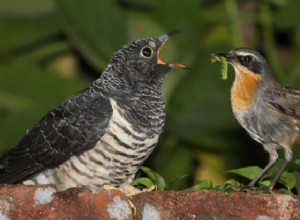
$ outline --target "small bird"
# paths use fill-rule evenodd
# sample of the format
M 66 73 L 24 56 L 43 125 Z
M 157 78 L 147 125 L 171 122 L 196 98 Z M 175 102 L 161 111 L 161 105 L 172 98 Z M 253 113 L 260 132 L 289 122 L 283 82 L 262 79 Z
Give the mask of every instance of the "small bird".
M 279 84 L 274 78 L 266 60 L 260 53 L 254 50 L 243 48 L 237 48 L 228 53 L 217 53 L 212 56 L 218 59 L 225 58 L 227 62 L 233 66 L 235 73 L 235 78 L 231 90 L 231 104 L 234 115 L 243 128 L 248 132 L 253 139 L 262 144 L 269 155 L 269 162 L 259 175 L 249 183 L 249 187 L 253 187 L 276 163 L 278 159 L 277 149 L 280 148 L 284 149 L 285 160 L 273 179 L 268 189 L 272 190 L 289 163 L 292 159 L 292 146 L 300 142 L 300 90 L 292 88 L 285 87 Z
M 2 157 L 0 161 L 3 167 L 0 171 L 0 183 L 49 184 L 55 184 L 58 190 L 79 186 L 85 186 L 93 188 L 97 188 L 108 185 L 125 189 L 132 181 L 139 167 L 154 149 L 164 126 L 165 121 L 164 102 L 162 92 L 162 85 L 165 74 L 175 68 L 190 69 L 184 65 L 164 62 L 159 55 L 160 50 L 164 43 L 178 31 L 174 31 L 155 38 L 151 38 L 133 41 L 125 45 L 114 53 L 108 65 L 99 78 L 85 89 L 67 99 L 47 114 L 31 129 L 27 132 L 16 146 Z

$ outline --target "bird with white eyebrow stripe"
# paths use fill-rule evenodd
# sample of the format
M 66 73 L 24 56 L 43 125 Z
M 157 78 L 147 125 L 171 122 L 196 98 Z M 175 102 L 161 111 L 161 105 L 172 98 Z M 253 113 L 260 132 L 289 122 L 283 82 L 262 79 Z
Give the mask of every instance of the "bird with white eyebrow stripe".
M 227 62 L 233 66 L 235 73 L 235 79 L 231 89 L 231 104 L 234 115 L 243 128 L 248 132 L 253 139 L 262 144 L 264 148 L 269 154 L 269 162 L 257 177 L 250 182 L 248 186 L 252 187 L 275 165 L 278 159 L 277 149 L 281 147 L 284 151 L 285 160 L 268 188 L 272 190 L 289 163 L 292 159 L 292 148 L 294 144 L 300 144 L 300 90 L 298 89 L 285 87 L 279 84 L 274 78 L 269 67 L 267 62 L 263 56 L 257 51 L 245 48 L 238 48 L 226 53 L 217 53 L 212 55 L 217 59 L 225 58 Z

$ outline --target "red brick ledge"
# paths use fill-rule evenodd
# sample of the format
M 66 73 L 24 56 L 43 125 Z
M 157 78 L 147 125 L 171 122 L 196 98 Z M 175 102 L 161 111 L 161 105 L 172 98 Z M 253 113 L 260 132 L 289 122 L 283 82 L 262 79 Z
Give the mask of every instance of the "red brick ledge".
M 92 220 L 96 219 L 107 220 L 128 220 L 135 219 L 152 220 L 169 219 L 174 220 L 178 219 L 183 220 L 199 219 L 204 220 L 208 219 L 227 220 L 241 219 L 266 220 L 289 220 L 300 219 L 300 196 L 292 196 L 280 194 L 265 194 L 254 192 L 237 192 L 227 195 L 220 192 L 202 190 L 193 192 L 187 191 L 151 192 L 143 193 L 129 198 L 122 193 L 116 190 L 93 193 L 89 189 L 81 188 L 74 188 L 61 192 L 56 192 L 55 186 L 35 186 L 13 185 L 4 185 L 0 187 L 0 219 L 6 220 L 53 219 L 58 220 L 62 219 L 83 220 L 87 219 Z

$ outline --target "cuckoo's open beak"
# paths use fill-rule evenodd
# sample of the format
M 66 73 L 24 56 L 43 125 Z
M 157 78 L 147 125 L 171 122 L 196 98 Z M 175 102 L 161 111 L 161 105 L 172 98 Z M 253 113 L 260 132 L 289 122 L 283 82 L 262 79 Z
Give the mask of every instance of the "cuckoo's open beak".
M 162 60 L 159 54 L 160 50 L 166 41 L 170 39 L 172 36 L 180 32 L 178 31 L 172 31 L 170 32 L 159 37 L 158 36 L 158 40 L 162 43 L 161 44 L 157 52 L 157 63 L 159 64 L 166 65 L 172 68 L 179 68 L 187 70 L 190 70 L 191 68 L 185 65 L 176 63 L 172 63 L 166 62 Z

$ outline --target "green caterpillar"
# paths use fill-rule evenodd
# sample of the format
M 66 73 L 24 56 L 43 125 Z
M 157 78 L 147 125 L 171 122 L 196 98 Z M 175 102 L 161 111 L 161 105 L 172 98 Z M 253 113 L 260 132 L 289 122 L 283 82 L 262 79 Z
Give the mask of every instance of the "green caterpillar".
M 212 62 L 220 61 L 221 63 L 221 77 L 222 75 L 221 79 L 223 80 L 226 80 L 227 78 L 227 62 L 225 57 L 217 56 L 216 57 L 213 53 L 211 61 Z

